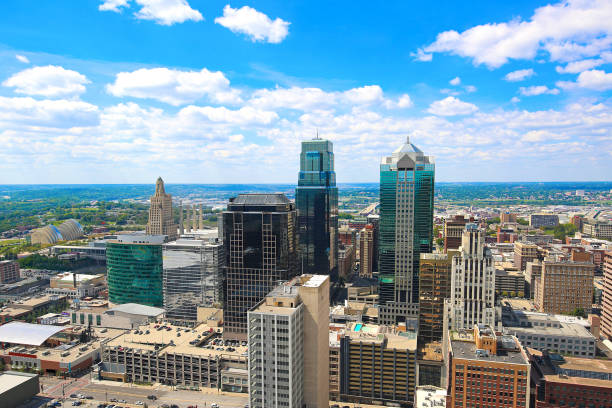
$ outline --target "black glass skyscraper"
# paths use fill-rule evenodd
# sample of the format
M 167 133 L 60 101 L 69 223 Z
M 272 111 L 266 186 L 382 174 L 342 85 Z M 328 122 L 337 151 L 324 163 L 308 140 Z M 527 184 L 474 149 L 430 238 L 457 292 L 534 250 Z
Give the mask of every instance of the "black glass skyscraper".
M 334 169 L 334 158 L 332 142 L 320 139 L 302 141 L 302 149 L 300 157 L 300 168 L 298 184 L 296 191 L 296 203 L 299 228 L 298 232 L 300 249 L 300 267 L 304 273 L 317 274 L 330 274 L 335 281 L 337 273 L 338 230 L 338 190 L 336 186 L 336 177 Z
M 226 259 L 225 265 L 224 338 L 243 340 L 247 340 L 247 311 L 258 303 L 281 281 L 286 281 L 298 274 L 298 263 L 296 229 L 297 216 L 294 205 L 284 194 L 242 194 L 229 200 L 227 210 L 223 212 L 222 227 L 224 252 Z

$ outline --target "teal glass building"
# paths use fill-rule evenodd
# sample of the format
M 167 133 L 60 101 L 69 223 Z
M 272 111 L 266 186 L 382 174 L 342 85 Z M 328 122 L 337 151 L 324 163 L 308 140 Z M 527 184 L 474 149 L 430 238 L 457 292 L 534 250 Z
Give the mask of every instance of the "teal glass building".
M 106 249 L 107 275 L 110 302 L 115 304 L 134 303 L 162 308 L 163 302 L 163 268 L 162 245 L 165 235 L 119 235 L 117 240 L 108 241 Z
M 300 169 L 296 194 L 296 206 L 298 218 L 298 230 L 300 254 L 300 268 L 303 273 L 316 274 L 330 274 L 333 281 L 337 279 L 338 227 L 338 190 L 336 186 L 336 175 L 334 169 L 334 160 L 333 145 L 331 141 L 319 139 L 315 139 L 302 142 L 302 150 L 300 156 Z
M 382 161 L 380 167 L 380 209 L 379 242 L 379 323 L 384 324 L 394 324 L 398 322 L 416 321 L 418 314 L 419 292 L 419 265 L 421 253 L 431 253 L 433 246 L 433 219 L 435 166 L 433 158 L 425 154 L 408 140 L 403 145 Z

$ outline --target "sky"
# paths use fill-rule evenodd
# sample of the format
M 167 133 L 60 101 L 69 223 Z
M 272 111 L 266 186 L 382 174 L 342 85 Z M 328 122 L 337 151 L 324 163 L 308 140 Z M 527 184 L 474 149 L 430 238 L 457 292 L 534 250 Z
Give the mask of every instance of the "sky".
M 338 182 L 378 182 L 380 159 L 409 140 L 436 160 L 436 181 L 595 181 L 612 179 L 612 0 L 531 1 L 324 1 L 312 0 L 231 2 L 210 0 L 5 0 L 0 3 L 0 184 L 109 183 L 153 183 L 159 175 L 168 183 L 296 183 L 299 167 L 300 142 L 317 136 L 333 141 Z

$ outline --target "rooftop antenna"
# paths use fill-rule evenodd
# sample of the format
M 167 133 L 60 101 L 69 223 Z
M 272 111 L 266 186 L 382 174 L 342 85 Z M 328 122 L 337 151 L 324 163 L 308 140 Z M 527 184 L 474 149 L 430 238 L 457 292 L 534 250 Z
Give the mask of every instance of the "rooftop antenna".
M 320 139 L 319 136 L 318 127 L 316 130 L 316 136 L 315 140 L 319 140 Z

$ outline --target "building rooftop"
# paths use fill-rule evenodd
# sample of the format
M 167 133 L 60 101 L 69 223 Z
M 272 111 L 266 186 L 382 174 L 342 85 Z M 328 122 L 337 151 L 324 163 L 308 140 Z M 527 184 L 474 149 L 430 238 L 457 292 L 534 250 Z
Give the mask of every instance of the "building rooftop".
M 24 345 L 39 346 L 43 344 L 48 338 L 65 329 L 65 327 L 60 326 L 48 325 L 34 324 L 19 322 L 11 322 L 0 326 L 0 342 Z
M 353 341 L 364 342 L 371 342 L 381 344 L 386 341 L 386 347 L 404 350 L 416 351 L 417 343 L 417 335 L 413 332 L 406 332 L 400 331 L 388 326 L 371 324 L 366 324 L 355 322 L 347 325 L 343 333 L 345 336 L 349 336 Z
M 63 282 L 70 283 L 74 282 L 74 277 L 72 272 L 64 272 L 58 274 L 50 279 L 57 280 Z M 93 274 L 76 274 L 76 279 L 78 283 L 84 282 L 104 276 L 103 274 L 91 275 Z
M 155 317 L 159 316 L 164 313 L 165 313 L 165 309 L 150 306 L 133 303 L 125 303 L 127 304 L 122 304 L 109 309 L 107 310 L 110 312 L 120 312 L 129 314 L 140 315 L 151 317 Z
M 0 375 L 0 395 L 31 379 L 32 378 L 37 376 L 37 374 L 26 373 L 11 371 L 6 371 Z
M 241 205 L 271 205 L 288 204 L 292 202 L 282 193 L 264 194 L 259 194 L 255 193 L 253 194 L 240 194 L 231 201 L 232 204 Z
M 519 349 L 509 349 L 498 346 L 496 354 L 490 353 L 477 353 L 478 349 L 475 342 L 473 331 L 461 330 L 459 331 L 450 331 L 451 347 L 454 359 L 476 360 L 485 361 L 498 362 L 510 364 L 515 364 L 528 365 L 529 363 L 525 355 L 521 352 L 520 345 L 513 337 L 510 337 Z M 503 345 L 507 344 L 503 340 L 504 335 L 502 338 Z M 484 331 L 483 334 L 488 335 Z

